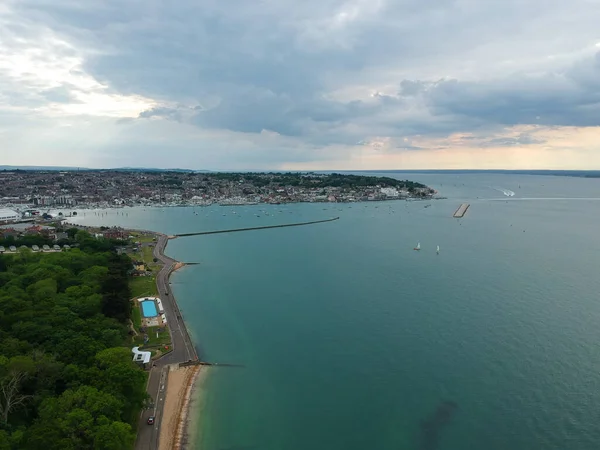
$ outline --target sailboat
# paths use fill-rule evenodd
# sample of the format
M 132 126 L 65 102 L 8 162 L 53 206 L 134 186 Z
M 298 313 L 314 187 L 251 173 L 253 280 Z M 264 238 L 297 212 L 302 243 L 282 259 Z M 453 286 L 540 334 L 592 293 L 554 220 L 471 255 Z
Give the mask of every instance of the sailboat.
M 421 248 L 420 243 L 421 242 L 418 242 L 416 248 L 415 246 L 414 250 L 419 251 L 420 251 Z
M 439 254 L 440 250 L 439 244 L 436 249 L 436 253 Z

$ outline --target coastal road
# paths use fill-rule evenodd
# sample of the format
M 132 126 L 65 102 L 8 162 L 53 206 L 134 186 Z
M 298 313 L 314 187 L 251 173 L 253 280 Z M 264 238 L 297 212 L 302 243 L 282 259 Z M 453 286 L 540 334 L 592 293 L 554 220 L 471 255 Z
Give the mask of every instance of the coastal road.
M 164 356 L 157 361 L 157 366 L 194 360 L 198 358 L 194 347 L 192 343 L 169 285 L 169 276 L 177 262 L 163 253 L 168 241 L 167 235 L 159 235 L 158 240 L 153 251 L 154 257 L 158 259 L 163 265 L 156 278 L 158 291 L 165 313 L 171 336 L 173 349 L 170 353 Z
M 156 367 L 151 370 L 148 382 L 147 391 L 151 395 L 153 406 L 143 411 L 140 418 L 135 448 L 137 450 L 154 450 L 158 449 L 159 443 L 159 435 L 160 429 L 163 419 L 162 415 L 168 379 L 168 367 L 165 366 L 161 367 Z M 152 416 L 156 418 L 153 425 L 147 425 L 147 419 Z
M 169 238 L 165 235 L 158 235 L 158 239 L 153 252 L 154 256 L 163 264 L 156 278 L 158 293 L 164 310 L 171 336 L 172 351 L 156 361 L 149 374 L 147 390 L 153 401 L 155 407 L 143 411 L 140 418 L 135 448 L 137 450 L 157 450 L 159 443 L 160 428 L 164 420 L 169 420 L 163 417 L 163 408 L 169 369 L 168 365 L 199 359 L 187 331 L 180 312 L 169 286 L 169 276 L 178 262 L 163 254 Z M 147 424 L 147 418 L 155 416 L 155 423 L 151 426 Z

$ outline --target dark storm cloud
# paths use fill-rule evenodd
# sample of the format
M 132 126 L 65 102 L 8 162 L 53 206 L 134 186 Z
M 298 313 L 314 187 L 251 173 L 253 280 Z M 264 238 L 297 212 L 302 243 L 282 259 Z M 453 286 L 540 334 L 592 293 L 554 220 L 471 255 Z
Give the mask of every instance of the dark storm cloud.
M 587 126 L 600 124 L 600 55 L 588 53 L 541 67 L 529 61 L 534 54 L 544 58 L 551 47 L 543 42 L 556 38 L 557 45 L 579 50 L 597 36 L 598 8 L 583 0 L 568 4 L 554 0 L 509 0 L 498 3 L 448 0 L 387 2 L 380 0 L 311 0 L 304 2 L 288 0 L 267 0 L 259 4 L 247 1 L 183 0 L 174 3 L 156 0 L 126 2 L 110 0 L 89 3 L 72 0 L 23 0 L 10 3 L 16 15 L 44 24 L 77 47 L 87 49 L 82 69 L 120 95 L 140 95 L 155 100 L 157 105 L 139 114 L 139 120 L 159 118 L 194 124 L 198 127 L 256 134 L 266 130 L 298 138 L 310 145 L 356 142 L 371 135 L 398 137 L 418 134 L 442 135 L 458 131 L 485 130 L 500 126 L 527 124 Z M 372 86 L 373 96 L 337 96 L 329 94 L 351 85 Z M 74 100 L 69 90 L 58 87 L 42 93 L 49 102 L 64 102 Z M 528 143 L 525 136 L 489 144 L 514 145 Z M 569 17 L 578 25 L 567 33 L 557 26 Z M 395 92 L 379 93 L 379 85 L 396 85 Z M 512 61 L 514 71 L 501 70 L 505 61 Z
M 600 59 L 598 54 L 584 60 L 561 73 L 549 73 L 535 76 L 517 75 L 507 78 L 490 82 L 462 82 L 458 80 L 449 80 L 434 84 L 426 96 L 433 114 L 450 114 L 458 117 L 479 118 L 489 123 L 506 125 L 531 124 L 573 126 L 600 126 Z

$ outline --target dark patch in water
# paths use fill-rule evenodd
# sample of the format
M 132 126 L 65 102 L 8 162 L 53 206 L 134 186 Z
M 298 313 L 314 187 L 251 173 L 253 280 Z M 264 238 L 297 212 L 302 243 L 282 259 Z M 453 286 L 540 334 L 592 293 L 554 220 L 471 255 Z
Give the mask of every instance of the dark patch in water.
M 255 450 L 259 447 L 253 446 L 235 446 L 233 447 L 222 448 L 218 450 Z
M 445 401 L 440 403 L 434 412 L 420 423 L 420 440 L 418 450 L 436 450 L 439 445 L 440 435 L 443 428 L 450 423 L 458 407 L 456 403 L 452 401 Z

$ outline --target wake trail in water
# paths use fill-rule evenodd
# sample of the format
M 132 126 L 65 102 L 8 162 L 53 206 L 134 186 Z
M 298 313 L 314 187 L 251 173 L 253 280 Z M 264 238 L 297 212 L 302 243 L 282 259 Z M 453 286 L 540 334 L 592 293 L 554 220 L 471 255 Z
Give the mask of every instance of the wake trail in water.
M 573 201 L 577 200 L 594 201 L 599 201 L 600 197 L 521 197 L 517 198 L 513 198 L 509 199 L 512 201 L 531 200 L 535 201 L 539 200 L 558 201 L 562 200 Z M 490 201 L 507 201 L 507 199 L 493 198 L 486 200 Z
M 502 192 L 505 196 L 509 197 L 513 197 L 515 194 L 515 192 L 507 189 L 495 187 L 493 187 L 491 188 L 497 191 Z

